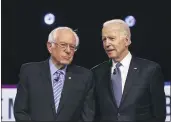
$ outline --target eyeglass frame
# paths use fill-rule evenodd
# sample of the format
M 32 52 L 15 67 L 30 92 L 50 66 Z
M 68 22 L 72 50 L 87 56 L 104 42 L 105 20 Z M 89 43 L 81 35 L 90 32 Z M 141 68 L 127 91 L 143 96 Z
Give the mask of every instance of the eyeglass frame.
M 59 43 L 59 44 L 56 42 L 51 42 L 53 43 L 59 47 L 64 50 L 66 50 L 68 47 L 69 45 L 70 50 L 74 51 L 75 53 L 78 49 L 78 46 L 74 46 L 74 45 L 63 42 Z M 64 45 L 61 45 L 62 44 Z

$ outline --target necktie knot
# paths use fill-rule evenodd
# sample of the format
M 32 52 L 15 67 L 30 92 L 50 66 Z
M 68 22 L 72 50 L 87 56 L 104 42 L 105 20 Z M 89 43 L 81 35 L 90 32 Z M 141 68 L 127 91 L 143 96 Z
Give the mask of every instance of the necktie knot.
M 57 81 L 58 81 L 61 75 L 64 75 L 64 71 L 63 70 L 59 70 L 54 73 L 55 77 L 54 80 Z
M 119 68 L 122 64 L 119 62 L 116 64 L 116 68 Z
M 53 74 L 56 75 L 60 75 L 64 74 L 64 71 L 62 70 L 58 70 Z
M 119 67 L 122 65 L 119 61 L 115 66 L 115 70 L 114 68 L 113 73 L 114 75 L 119 72 Z

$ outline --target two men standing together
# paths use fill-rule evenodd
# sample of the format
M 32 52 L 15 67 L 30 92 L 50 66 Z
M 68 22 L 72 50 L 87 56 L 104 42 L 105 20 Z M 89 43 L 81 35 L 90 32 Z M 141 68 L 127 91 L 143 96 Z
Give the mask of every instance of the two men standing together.
M 117 19 L 107 21 L 103 24 L 102 33 L 103 48 L 110 59 L 92 68 L 91 71 L 85 68 L 75 65 L 71 63 L 79 44 L 79 38 L 75 32 L 71 28 L 65 27 L 59 27 L 53 30 L 49 35 L 47 43 L 47 48 L 50 54 L 50 58 L 45 61 L 39 62 L 29 63 L 22 65 L 20 72 L 20 79 L 17 90 L 17 93 L 14 106 L 14 114 L 16 121 L 22 120 L 39 121 L 63 121 L 86 122 L 94 121 L 98 122 L 102 121 L 121 122 L 129 121 L 130 122 L 165 122 L 165 105 L 164 80 L 160 66 L 156 63 L 148 60 L 135 57 L 132 55 L 128 48 L 131 43 L 131 36 L 130 29 L 124 21 Z

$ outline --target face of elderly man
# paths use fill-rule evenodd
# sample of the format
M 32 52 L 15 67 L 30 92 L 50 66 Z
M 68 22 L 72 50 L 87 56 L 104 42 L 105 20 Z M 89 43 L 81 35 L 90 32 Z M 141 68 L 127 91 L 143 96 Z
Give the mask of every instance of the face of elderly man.
M 129 36 L 125 27 L 125 25 L 117 22 L 112 22 L 114 23 L 109 23 L 103 26 L 102 32 L 102 36 L 103 46 L 105 50 L 106 54 L 107 52 L 108 57 L 117 61 L 120 61 L 127 55 L 128 51 L 128 46 L 130 45 L 130 41 L 128 37 Z
M 54 32 L 56 35 L 55 42 L 51 43 L 48 42 L 47 45 L 48 50 L 51 55 L 52 59 L 53 62 L 58 65 L 67 65 L 71 63 L 72 62 L 76 47 L 76 38 L 72 31 L 68 29 L 61 29 Z

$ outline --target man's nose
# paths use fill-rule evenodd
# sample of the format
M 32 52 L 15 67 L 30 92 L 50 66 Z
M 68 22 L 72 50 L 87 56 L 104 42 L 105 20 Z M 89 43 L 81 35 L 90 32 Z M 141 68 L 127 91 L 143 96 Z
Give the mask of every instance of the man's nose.
M 109 47 L 107 46 L 110 46 L 109 39 L 107 38 L 106 37 L 105 46 Z
M 70 46 L 68 45 L 67 45 L 66 50 L 66 52 L 69 52 L 67 53 L 71 52 Z

